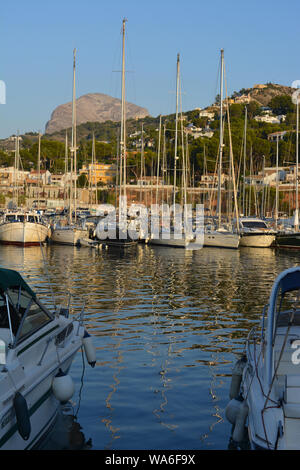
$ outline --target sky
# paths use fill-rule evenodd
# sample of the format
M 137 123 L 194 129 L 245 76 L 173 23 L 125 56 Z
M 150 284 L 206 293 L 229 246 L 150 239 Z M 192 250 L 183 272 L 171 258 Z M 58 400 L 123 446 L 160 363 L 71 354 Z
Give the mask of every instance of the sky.
M 80 0 L 13 0 L 1 3 L 0 26 L 0 79 L 6 88 L 5 104 L 0 103 L 0 139 L 17 133 L 34 132 L 43 132 L 52 112 L 58 105 L 72 101 L 72 75 L 73 49 L 77 48 L 76 98 L 87 93 L 104 93 L 117 98 L 121 97 L 122 20 L 126 17 L 126 100 L 146 108 L 151 116 L 165 115 L 176 112 L 176 60 L 179 52 L 183 111 L 207 106 L 212 103 L 219 91 L 219 77 L 220 49 L 224 49 L 225 65 L 228 93 L 260 83 L 271 82 L 289 86 L 300 77 L 299 30 L 300 0 L 254 0 L 250 1 L 222 0 L 207 1 L 199 0 Z

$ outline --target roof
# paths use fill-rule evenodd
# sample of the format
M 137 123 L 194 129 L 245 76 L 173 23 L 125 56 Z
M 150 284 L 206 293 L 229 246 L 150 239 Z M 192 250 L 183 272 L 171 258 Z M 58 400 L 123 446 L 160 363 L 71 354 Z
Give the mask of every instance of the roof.
M 2 268 L 0 268 L 0 289 L 7 290 L 8 288 L 17 287 L 21 286 L 27 292 L 34 297 L 36 297 L 36 295 L 18 272 L 14 270 Z

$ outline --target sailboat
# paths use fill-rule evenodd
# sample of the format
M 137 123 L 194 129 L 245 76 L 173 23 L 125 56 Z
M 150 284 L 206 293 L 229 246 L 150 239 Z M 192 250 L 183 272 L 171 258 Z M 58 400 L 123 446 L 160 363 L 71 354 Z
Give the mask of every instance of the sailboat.
M 294 229 L 289 231 L 282 232 L 278 231 L 276 235 L 276 246 L 279 248 L 283 248 L 300 249 L 300 243 L 299 220 L 299 205 L 298 196 L 299 192 L 298 187 L 298 173 L 299 141 L 299 98 L 297 94 L 296 113 L 296 155 L 295 178 L 295 193 L 296 197 L 295 204 L 295 209 L 293 221 L 293 225 Z
M 49 225 L 44 220 L 41 215 L 33 211 L 28 211 L 17 208 L 18 204 L 18 179 L 19 161 L 20 157 L 19 152 L 19 141 L 20 137 L 16 136 L 14 175 L 14 191 L 15 209 L 7 209 L 0 220 L 0 243 L 24 246 L 38 245 L 45 242 L 49 234 Z M 39 136 L 39 140 L 38 151 L 40 160 L 40 133 Z
M 118 170 L 119 180 L 119 211 L 117 224 L 112 223 L 112 227 L 106 226 L 107 230 L 103 230 L 103 224 L 98 224 L 95 230 L 95 235 L 98 241 L 105 243 L 107 245 L 117 246 L 125 248 L 137 244 L 137 240 L 130 238 L 127 230 L 128 226 L 127 215 L 127 196 L 126 189 L 127 179 L 126 156 L 127 152 L 126 147 L 126 116 L 125 85 L 125 25 L 127 20 L 124 17 L 122 24 L 122 87 L 121 91 L 122 95 L 121 100 L 121 123 L 120 146 L 119 171 Z M 110 228 L 114 231 L 116 236 L 113 238 L 108 238 L 108 233 Z
M 221 69 L 220 92 L 220 133 L 219 154 L 218 177 L 218 194 L 217 206 L 218 220 L 217 227 L 206 225 L 204 228 L 204 246 L 211 247 L 231 248 L 236 249 L 238 248 L 240 240 L 240 235 L 230 230 L 222 225 L 222 187 L 221 189 L 222 181 L 221 182 L 222 174 L 222 165 L 223 143 L 223 90 L 224 68 L 224 51 L 222 48 L 221 53 Z M 233 159 L 231 154 L 231 164 L 233 170 Z M 232 179 L 234 183 L 234 174 L 232 174 Z
M 69 210 L 69 223 L 67 224 L 65 219 L 62 219 L 57 222 L 52 231 L 51 240 L 55 243 L 71 245 L 80 245 L 80 240 L 88 237 L 88 232 L 84 225 L 84 221 L 82 221 L 80 226 L 77 222 L 76 206 L 77 202 L 77 189 L 76 185 L 77 175 L 77 154 L 76 131 L 76 100 L 75 85 L 76 63 L 76 49 L 73 50 L 73 86 L 72 109 L 72 136 L 71 157 L 71 168 L 70 187 Z M 74 184 L 74 191 L 73 188 L 73 168 L 75 173 Z M 73 217 L 73 202 L 74 204 L 74 220 Z
M 187 248 L 194 238 L 194 235 L 185 229 L 188 227 L 186 217 L 186 170 L 183 134 L 183 125 L 182 112 L 181 116 L 182 146 L 182 152 L 183 192 L 184 198 L 183 211 L 184 221 L 185 221 L 183 233 L 180 233 L 180 229 L 176 230 L 175 224 L 176 216 L 176 203 L 177 181 L 177 162 L 179 158 L 177 154 L 178 144 L 178 108 L 180 85 L 180 55 L 177 53 L 176 93 L 176 106 L 175 129 L 175 141 L 174 164 L 173 199 L 173 224 L 167 227 L 162 224 L 160 228 L 159 238 L 153 234 L 149 240 L 149 244 L 169 246 L 172 247 Z M 157 173 L 157 185 L 158 183 L 158 179 L 159 173 Z M 159 217 L 159 213 L 155 216 Z M 160 141 L 159 146 L 160 148 Z

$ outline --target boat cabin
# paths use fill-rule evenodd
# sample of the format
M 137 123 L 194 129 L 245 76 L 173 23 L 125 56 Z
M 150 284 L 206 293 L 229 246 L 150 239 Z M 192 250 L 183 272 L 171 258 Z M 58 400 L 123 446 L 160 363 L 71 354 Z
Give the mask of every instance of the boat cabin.
M 0 351 L 3 355 L 3 349 L 13 348 L 15 347 L 48 323 L 52 321 L 54 317 L 38 300 L 35 294 L 17 271 L 8 269 L 0 268 Z M 0 363 L 3 364 L 3 358 L 0 353 Z
M 263 229 L 264 230 L 268 230 L 268 227 L 265 221 L 261 219 L 253 218 L 241 218 L 240 221 L 241 228 L 246 229 L 255 230 L 259 230 Z

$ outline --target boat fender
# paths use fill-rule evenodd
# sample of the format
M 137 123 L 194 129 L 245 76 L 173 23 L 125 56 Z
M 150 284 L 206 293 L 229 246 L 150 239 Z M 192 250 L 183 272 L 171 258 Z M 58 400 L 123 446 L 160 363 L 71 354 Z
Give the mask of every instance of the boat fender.
M 231 399 L 229 403 L 227 405 L 225 410 L 225 414 L 226 418 L 230 423 L 234 425 L 236 422 L 237 415 L 241 407 L 243 402 L 243 398 L 239 395 L 238 397 Z
M 245 425 L 248 414 L 248 406 L 245 400 L 243 402 L 237 414 L 236 421 L 232 437 L 234 441 L 239 443 L 239 442 L 243 441 L 245 433 Z
M 63 404 L 67 403 L 70 400 L 74 393 L 74 384 L 72 379 L 70 375 L 65 374 L 62 370 L 63 369 L 59 369 L 58 373 L 56 375 L 53 380 L 52 385 L 52 390 L 55 397 L 55 398 Z
M 92 368 L 95 366 L 96 362 L 96 351 L 93 342 L 92 336 L 85 330 L 84 335 L 82 340 L 86 357 L 88 362 L 91 366 Z
M 229 395 L 229 398 L 232 399 L 239 395 L 241 382 L 242 380 L 243 371 L 247 362 L 246 356 L 243 356 L 242 358 L 237 361 L 233 369 Z
M 24 440 L 28 440 L 31 432 L 31 426 L 29 412 L 26 400 L 23 395 L 19 392 L 17 392 L 14 398 L 13 402 L 13 406 L 15 411 L 17 426 L 19 433 Z

